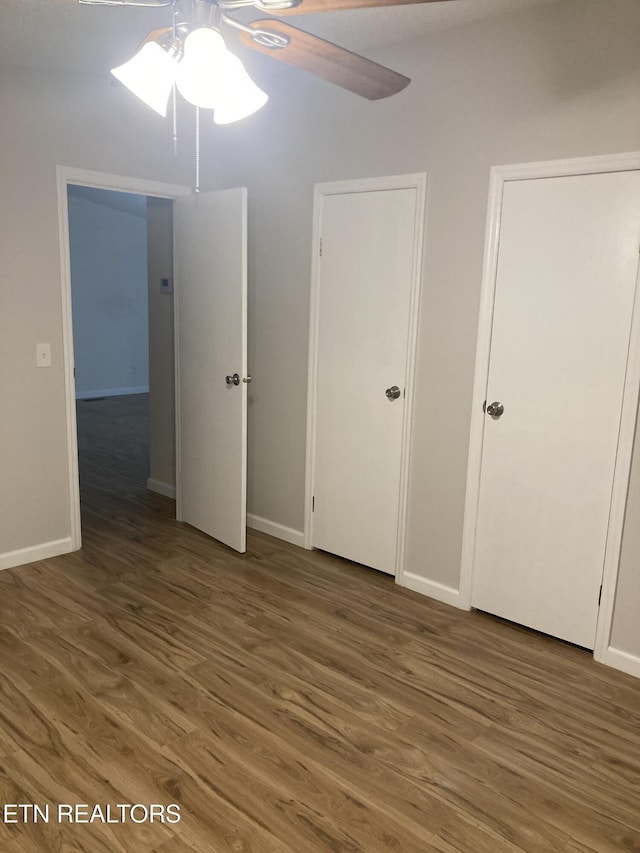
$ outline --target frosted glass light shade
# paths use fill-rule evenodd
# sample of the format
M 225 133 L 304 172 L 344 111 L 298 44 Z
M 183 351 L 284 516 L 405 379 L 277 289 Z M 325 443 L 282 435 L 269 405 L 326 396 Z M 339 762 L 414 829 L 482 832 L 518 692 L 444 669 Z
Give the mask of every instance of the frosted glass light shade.
M 176 85 L 182 96 L 190 103 L 201 108 L 214 108 L 220 97 L 222 89 L 227 85 L 226 74 L 226 64 L 229 54 L 221 36 L 217 31 L 207 28 L 198 28 L 188 35 L 184 43 L 184 54 L 179 64 L 176 79 Z
M 147 42 L 133 58 L 126 63 L 111 70 L 113 75 L 144 102 L 162 116 L 166 116 L 169 96 L 176 77 L 178 66 L 177 61 L 155 42 Z
M 214 122 L 219 125 L 231 123 L 251 115 L 263 106 L 268 101 L 268 95 L 259 88 L 252 80 L 239 59 L 232 54 L 228 53 L 225 70 L 224 85 L 214 111 Z

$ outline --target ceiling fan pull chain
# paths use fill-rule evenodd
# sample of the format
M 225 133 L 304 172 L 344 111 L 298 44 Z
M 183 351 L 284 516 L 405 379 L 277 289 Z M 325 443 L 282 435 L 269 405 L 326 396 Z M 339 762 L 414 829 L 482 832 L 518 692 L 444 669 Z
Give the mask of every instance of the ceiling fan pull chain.
M 176 86 L 174 82 L 172 89 L 172 130 L 173 152 L 174 158 L 177 158 L 178 154 L 177 118 L 177 107 Z
M 200 192 L 200 108 L 196 106 L 196 117 L 195 140 L 196 149 L 195 152 L 195 192 L 197 196 Z
M 174 158 L 177 158 L 178 154 L 177 120 L 177 89 L 174 81 L 172 88 L 172 130 L 173 152 Z M 176 0 L 174 0 L 173 6 L 172 29 L 172 44 L 176 44 L 177 32 L 177 21 L 178 13 L 176 4 Z

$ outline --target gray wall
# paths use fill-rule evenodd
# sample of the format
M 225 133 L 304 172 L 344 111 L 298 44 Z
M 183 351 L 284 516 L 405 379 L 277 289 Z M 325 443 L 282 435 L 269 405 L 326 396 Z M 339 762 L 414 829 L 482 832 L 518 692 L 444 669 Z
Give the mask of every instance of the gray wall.
M 189 185 L 190 165 L 174 161 L 169 130 L 150 110 L 141 110 L 133 97 L 109 84 L 108 78 L 82 78 L 74 75 L 32 72 L 3 68 L 0 74 L 0 108 L 4 117 L 0 125 L 2 205 L 0 215 L 0 253 L 3 259 L 0 306 L 0 555 L 70 537 L 67 440 L 62 349 L 62 318 L 56 170 L 58 164 Z M 35 369 L 35 343 L 50 341 L 52 348 L 52 368 Z
M 266 109 L 244 123 L 204 134 L 203 187 L 245 185 L 249 187 L 250 305 L 250 445 L 249 510 L 255 514 L 299 530 L 303 520 L 304 462 L 312 191 L 313 182 L 419 171 L 430 174 L 409 521 L 408 570 L 453 588 L 458 586 L 471 397 L 490 165 L 640 150 L 640 5 L 634 0 L 568 0 L 531 11 L 521 11 L 415 42 L 369 51 L 369 55 L 414 78 L 411 87 L 392 99 L 371 104 L 293 70 L 266 66 L 258 81 L 272 94 Z M 56 162 L 160 179 L 180 178 L 180 163 L 171 162 L 167 130 L 116 90 L 96 87 L 96 81 L 33 77 L 3 74 L 3 210 L 12 212 L 0 232 L 8 284 L 1 290 L 0 389 L 9 416 L 1 421 L 4 477 L 0 483 L 0 552 L 62 536 L 68 531 L 60 320 L 54 166 Z M 640 619 L 621 606 L 616 615 L 616 645 L 640 656 Z M 35 371 L 32 351 L 36 341 L 50 339 L 54 345 L 55 369 Z M 638 573 L 637 551 L 623 562 L 623 579 Z M 51 414 L 47 431 L 33 417 L 43 409 Z M 36 234 L 38 254 L 28 251 Z
M 635 452 L 631 471 L 620 564 L 615 616 L 611 639 L 611 646 L 640 657 L 640 411 L 636 427 Z
M 69 234 L 71 267 L 74 355 L 76 374 L 76 395 L 83 396 L 107 393 L 127 393 L 129 389 L 146 390 L 149 385 L 146 197 L 82 187 L 70 187 L 68 192 Z

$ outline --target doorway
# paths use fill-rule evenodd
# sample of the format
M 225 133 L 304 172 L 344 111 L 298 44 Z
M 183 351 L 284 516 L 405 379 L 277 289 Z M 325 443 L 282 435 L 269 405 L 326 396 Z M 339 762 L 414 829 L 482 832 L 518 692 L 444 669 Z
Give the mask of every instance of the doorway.
M 176 287 L 174 312 L 176 489 L 176 517 L 239 551 L 245 550 L 246 506 L 246 482 L 247 388 L 251 378 L 247 373 L 247 190 L 242 188 L 196 194 L 184 187 L 57 166 L 59 239 L 60 243 L 63 342 L 67 435 L 71 551 L 82 547 L 79 490 L 67 190 L 69 183 L 169 200 L 173 206 L 175 225 L 173 236 Z
M 471 435 L 461 592 L 470 605 L 590 649 L 599 648 L 598 656 L 608 645 L 640 376 L 637 287 L 640 234 L 640 162 L 629 155 L 493 169 Z
M 173 309 L 173 203 L 170 199 L 150 198 L 140 194 L 69 184 L 67 190 L 74 349 L 74 359 L 82 513 L 85 526 L 91 513 L 103 513 L 109 504 L 116 513 L 119 505 L 144 498 L 147 489 L 175 499 L 175 411 Z
M 306 544 L 395 576 L 402 571 L 417 319 L 421 265 L 426 178 L 425 174 L 317 185 L 315 191 L 308 425 Z
M 68 186 L 71 185 L 165 199 L 171 201 L 191 193 L 188 188 L 139 179 L 88 171 L 71 167 L 57 166 L 57 186 L 61 281 L 63 345 L 63 353 L 65 368 L 65 396 L 66 406 L 70 528 L 72 550 L 77 550 L 82 546 L 77 435 L 72 307 L 70 250 L 68 198 Z

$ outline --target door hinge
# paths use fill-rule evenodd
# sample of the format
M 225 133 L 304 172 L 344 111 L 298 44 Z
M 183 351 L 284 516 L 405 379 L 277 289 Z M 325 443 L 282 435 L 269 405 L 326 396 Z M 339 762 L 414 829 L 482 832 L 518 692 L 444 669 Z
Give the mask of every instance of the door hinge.
M 601 603 L 602 591 L 603 587 L 600 585 L 598 601 L 598 605 L 599 607 Z
M 312 499 L 312 512 L 316 511 L 315 510 L 315 496 L 313 496 Z
M 322 257 L 323 251 L 323 240 L 321 236 L 319 243 L 319 253 L 320 257 Z
M 76 377 L 76 370 L 74 366 L 73 371 L 74 380 Z

